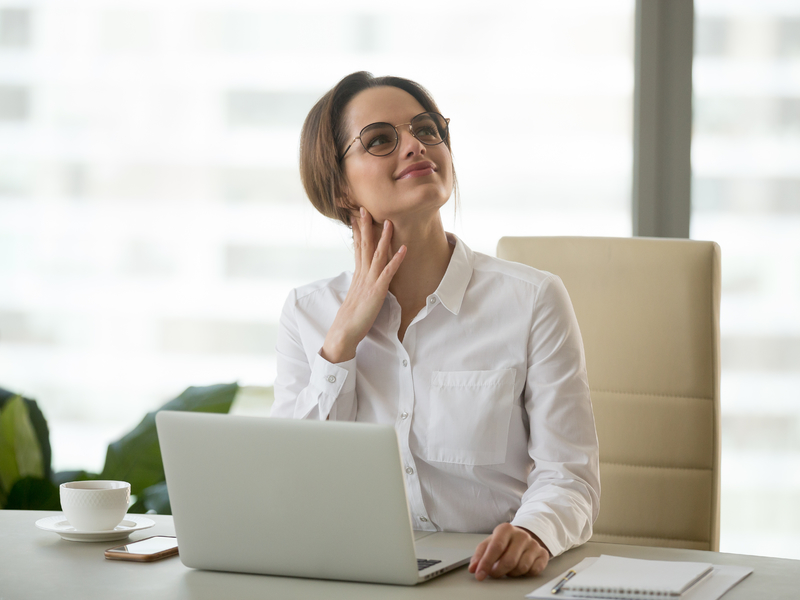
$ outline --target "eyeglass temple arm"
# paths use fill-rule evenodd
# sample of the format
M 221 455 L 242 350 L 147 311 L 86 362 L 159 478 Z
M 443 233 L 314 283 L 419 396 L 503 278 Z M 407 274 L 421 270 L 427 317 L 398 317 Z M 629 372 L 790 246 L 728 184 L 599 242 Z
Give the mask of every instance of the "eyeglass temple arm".
M 355 136 L 339 159 L 341 162 L 345 156 L 356 140 L 359 140 L 361 136 L 360 135 L 356 137 Z

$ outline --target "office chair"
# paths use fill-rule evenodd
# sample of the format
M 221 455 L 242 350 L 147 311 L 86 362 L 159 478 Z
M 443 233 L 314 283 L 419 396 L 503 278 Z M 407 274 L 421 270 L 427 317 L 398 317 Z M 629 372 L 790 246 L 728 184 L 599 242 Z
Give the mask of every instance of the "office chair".
M 571 297 L 584 342 L 588 375 L 600 447 L 601 503 L 592 541 L 719 551 L 720 426 L 719 351 L 720 249 L 715 242 L 646 238 L 539 237 L 503 237 L 498 244 L 497 257 L 524 263 L 560 276 Z

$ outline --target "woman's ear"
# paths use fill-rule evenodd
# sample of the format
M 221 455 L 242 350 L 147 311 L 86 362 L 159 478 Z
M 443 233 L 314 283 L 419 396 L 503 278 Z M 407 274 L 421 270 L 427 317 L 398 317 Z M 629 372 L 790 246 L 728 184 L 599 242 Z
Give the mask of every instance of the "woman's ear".
M 354 204 L 350 201 L 346 189 L 342 195 L 342 196 L 337 197 L 335 201 L 337 207 L 342 208 L 354 215 L 357 215 L 359 211 L 359 207 Z

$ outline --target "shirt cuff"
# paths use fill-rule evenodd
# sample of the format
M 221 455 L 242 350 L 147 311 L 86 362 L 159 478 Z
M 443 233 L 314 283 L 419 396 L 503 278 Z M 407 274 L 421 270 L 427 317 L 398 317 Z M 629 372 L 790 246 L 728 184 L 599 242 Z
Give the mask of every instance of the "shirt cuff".
M 335 404 L 338 399 L 353 402 L 356 382 L 356 358 L 334 365 L 317 353 L 313 367 L 309 383 L 318 393 L 319 418 L 324 421 L 330 416 L 335 419 L 335 413 L 349 413 L 352 406 L 337 408 L 345 410 L 336 410 Z
M 527 515 L 515 517 L 511 522 L 512 525 L 524 528 L 533 533 L 541 540 L 552 557 L 560 555 L 567 549 L 558 540 L 558 535 L 553 529 L 553 524 L 547 520 Z

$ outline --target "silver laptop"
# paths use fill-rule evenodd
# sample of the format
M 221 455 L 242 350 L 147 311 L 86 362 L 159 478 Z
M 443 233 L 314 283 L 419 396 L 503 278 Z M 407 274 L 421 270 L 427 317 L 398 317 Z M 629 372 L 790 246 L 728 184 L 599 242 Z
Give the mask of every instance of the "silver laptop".
M 337 422 L 324 422 L 166 411 L 159 411 L 156 422 L 181 559 L 186 566 L 201 569 L 288 576 L 413 585 L 467 563 L 484 534 L 413 532 L 397 438 L 392 426 Z

